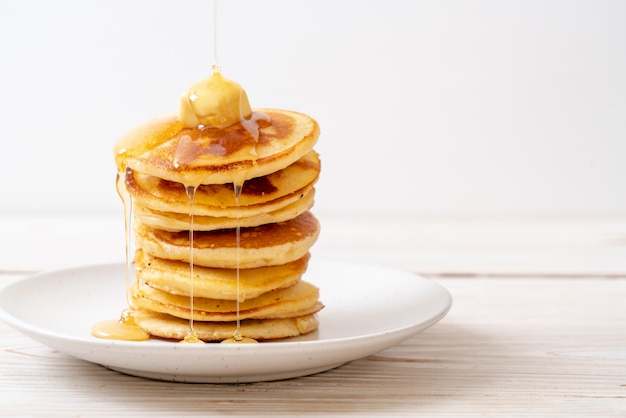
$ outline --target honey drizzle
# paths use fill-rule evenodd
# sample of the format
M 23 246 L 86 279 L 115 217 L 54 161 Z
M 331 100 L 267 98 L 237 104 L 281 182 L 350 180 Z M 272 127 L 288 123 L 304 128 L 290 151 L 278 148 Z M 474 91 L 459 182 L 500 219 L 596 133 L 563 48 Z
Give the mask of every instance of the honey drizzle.
M 118 320 L 107 320 L 96 323 L 91 330 L 92 335 L 99 338 L 106 339 L 136 341 L 144 341 L 149 339 L 150 335 L 137 324 L 131 309 L 127 308 L 122 311 Z M 126 169 L 117 173 L 116 186 L 119 195 L 123 202 L 124 214 L 125 236 L 125 290 L 126 302 L 129 307 L 131 306 L 131 298 L 130 294 L 131 284 L 131 226 L 133 209 L 132 208 L 132 199 L 125 188 L 125 183 L 126 175 L 130 169 Z
M 199 339 L 194 327 L 194 282 L 195 278 L 194 269 L 194 223 L 195 201 L 195 196 L 197 187 L 191 186 L 186 186 L 185 188 L 189 206 L 189 263 L 190 285 L 189 295 L 190 303 L 190 308 L 189 331 L 186 337 L 180 342 L 187 343 L 203 343 L 202 339 Z
M 133 199 L 124 188 L 124 192 L 119 192 L 122 197 L 124 214 L 125 240 L 125 273 L 126 293 L 125 293 L 127 305 L 131 307 L 131 298 L 130 294 L 131 282 L 131 247 L 132 237 L 131 239 L 132 229 Z M 125 181 L 126 177 L 129 173 L 130 169 L 126 168 L 124 175 L 124 185 L 120 187 L 125 187 Z
M 240 256 L 241 238 L 240 215 L 240 197 L 243 186 L 243 182 L 242 184 L 233 184 L 235 197 L 237 218 L 236 231 L 236 328 L 233 337 L 235 341 L 241 341 L 242 339 L 240 328 L 241 328 L 240 311 Z
M 219 71 L 220 69 L 218 57 L 218 21 L 217 17 L 218 13 L 218 0 L 213 0 L 213 49 L 214 61 L 213 70 Z
M 240 306 L 240 260 L 241 238 L 240 213 L 239 209 L 240 207 L 240 197 L 243 187 L 243 181 L 239 182 L 233 182 L 234 193 L 236 205 L 237 220 L 235 229 L 236 243 L 236 328 L 232 337 L 220 342 L 224 344 L 240 344 L 244 343 L 251 344 L 258 343 L 258 341 L 254 339 L 242 336 L 241 331 Z
M 143 135 L 139 139 L 130 135 L 122 141 L 118 141 L 115 150 L 118 171 L 116 188 L 124 204 L 125 224 L 125 238 L 126 244 L 125 251 L 126 265 L 125 274 L 126 300 L 129 308 L 123 310 L 119 320 L 102 321 L 92 327 L 92 335 L 101 338 L 128 340 L 147 340 L 151 336 L 137 325 L 132 311 L 131 278 L 132 198 L 126 189 L 126 175 L 132 175 L 126 165 L 128 159 L 138 155 L 147 150 L 153 148 L 170 137 L 169 129 L 178 129 L 181 125 L 177 122 L 158 132 L 151 130 L 149 135 Z M 237 213 L 236 242 L 236 328 L 232 338 L 224 339 L 222 343 L 256 343 L 259 341 L 241 336 L 240 303 L 240 247 L 241 235 L 239 201 L 245 179 L 245 173 L 239 173 L 233 181 Z M 204 343 L 198 338 L 194 325 L 194 220 L 195 196 L 197 188 L 201 182 L 194 185 L 184 184 L 189 206 L 189 239 L 190 309 L 189 332 L 180 343 Z M 259 131 L 259 121 L 269 122 L 269 116 L 262 113 L 253 112 L 247 117 L 242 117 L 240 121 L 244 129 L 258 141 Z M 213 45 L 214 63 L 211 71 L 219 73 L 221 69 L 218 60 L 218 27 L 217 23 L 218 5 L 218 0 L 213 0 Z M 174 158 L 174 164 L 176 168 L 182 163 L 186 163 L 184 155 L 178 150 Z M 205 129 L 204 125 L 198 125 L 197 129 Z M 240 100 L 240 114 L 243 105 Z M 247 105 L 247 97 L 244 92 L 244 97 Z M 206 150 L 198 149 L 200 154 Z

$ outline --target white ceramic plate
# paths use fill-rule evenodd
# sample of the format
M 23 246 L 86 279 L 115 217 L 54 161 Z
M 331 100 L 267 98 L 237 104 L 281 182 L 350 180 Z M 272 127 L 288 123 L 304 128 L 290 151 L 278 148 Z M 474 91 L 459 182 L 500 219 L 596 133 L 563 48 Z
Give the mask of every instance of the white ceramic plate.
M 92 325 L 102 320 L 117 318 L 125 305 L 125 266 L 121 264 L 91 266 L 43 273 L 13 283 L 0 291 L 0 318 L 13 327 L 32 338 L 63 353 L 128 374 L 162 380 L 191 382 L 224 383 L 266 381 L 289 378 L 321 372 L 386 349 L 431 326 L 444 317 L 451 305 L 451 295 L 436 283 L 407 272 L 358 264 L 315 259 L 311 262 L 305 278 L 320 287 L 322 300 L 326 306 L 319 314 L 320 326 L 315 333 L 283 341 L 244 345 L 229 345 L 217 344 L 191 345 L 153 339 L 142 342 L 114 341 L 95 338 L 89 333 Z

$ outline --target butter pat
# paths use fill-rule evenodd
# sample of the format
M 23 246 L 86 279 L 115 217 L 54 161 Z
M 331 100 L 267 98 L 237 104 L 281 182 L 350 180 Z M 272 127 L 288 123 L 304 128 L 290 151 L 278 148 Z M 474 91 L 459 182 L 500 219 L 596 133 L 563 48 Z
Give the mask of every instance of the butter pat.
M 213 73 L 206 79 L 192 85 L 180 99 L 180 103 L 178 119 L 186 128 L 208 127 L 225 128 L 241 121 L 249 118 L 252 113 L 247 94 L 239 84 L 223 77 L 218 69 L 214 69 Z

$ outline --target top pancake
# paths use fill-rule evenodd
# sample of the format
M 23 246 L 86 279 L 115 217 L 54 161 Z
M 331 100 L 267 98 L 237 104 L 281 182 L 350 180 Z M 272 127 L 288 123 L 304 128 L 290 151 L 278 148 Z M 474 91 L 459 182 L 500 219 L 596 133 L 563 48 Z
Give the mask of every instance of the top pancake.
M 241 183 L 245 180 L 266 175 L 282 169 L 295 162 L 312 149 L 319 135 L 319 127 L 316 121 L 309 116 L 293 111 L 269 109 L 254 110 L 251 118 L 255 121 L 255 115 L 264 114 L 270 117 L 268 122 L 258 117 L 258 139 L 249 129 L 249 124 L 237 123 L 224 129 L 214 128 L 184 128 L 174 115 L 154 119 L 136 128 L 119 140 L 115 147 L 118 170 L 122 171 L 127 167 L 145 174 L 195 187 L 204 184 Z

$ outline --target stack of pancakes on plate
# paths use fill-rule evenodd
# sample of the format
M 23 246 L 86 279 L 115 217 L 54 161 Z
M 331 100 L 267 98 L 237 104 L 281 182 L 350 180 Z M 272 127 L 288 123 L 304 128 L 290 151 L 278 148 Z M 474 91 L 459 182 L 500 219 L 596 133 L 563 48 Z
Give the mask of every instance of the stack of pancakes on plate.
M 136 323 L 153 336 L 181 340 L 188 335 L 192 318 L 194 332 L 200 340 L 217 341 L 232 337 L 239 321 L 241 336 L 259 340 L 279 339 L 312 332 L 319 326 L 316 314 L 322 308 L 317 287 L 302 280 L 310 258 L 309 250 L 319 236 L 320 224 L 310 211 L 320 170 L 319 156 L 313 149 L 319 134 L 319 127 L 315 120 L 301 113 L 281 110 L 262 109 L 253 111 L 248 120 L 224 128 L 186 127 L 174 115 L 155 119 L 135 129 L 120 140 L 115 147 L 119 173 L 118 190 L 130 196 L 133 210 L 134 264 L 137 280 L 128 293 Z

